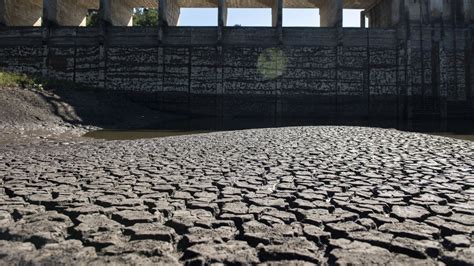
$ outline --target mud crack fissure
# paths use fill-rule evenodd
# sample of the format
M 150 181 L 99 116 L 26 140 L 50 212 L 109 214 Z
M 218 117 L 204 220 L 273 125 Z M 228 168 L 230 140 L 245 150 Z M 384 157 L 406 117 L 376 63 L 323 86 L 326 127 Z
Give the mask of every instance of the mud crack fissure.
M 133 141 L 105 141 L 71 142 L 64 146 L 52 141 L 38 142 L 18 148 L 0 145 L 0 261 L 7 264 L 31 263 L 94 264 L 205 264 L 209 263 L 248 264 L 268 263 L 371 264 L 474 264 L 474 146 L 471 142 L 384 129 L 327 126 L 250 130 Z

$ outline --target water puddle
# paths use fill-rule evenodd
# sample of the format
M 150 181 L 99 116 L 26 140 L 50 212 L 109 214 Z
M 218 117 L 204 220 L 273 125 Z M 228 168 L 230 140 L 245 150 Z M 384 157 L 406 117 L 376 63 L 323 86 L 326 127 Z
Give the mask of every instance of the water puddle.
M 223 119 L 209 118 L 192 118 L 177 120 L 166 121 L 166 123 L 150 125 L 147 129 L 133 130 L 100 130 L 87 133 L 84 137 L 108 140 L 130 140 L 145 139 L 198 134 L 223 131 L 263 128 L 268 128 L 294 126 L 322 126 L 326 125 L 331 126 L 337 125 L 352 126 L 362 126 L 386 128 L 395 128 L 403 131 L 416 132 L 464 140 L 474 141 L 474 124 L 469 120 L 451 121 L 448 123 L 440 123 L 439 121 L 419 120 L 404 124 L 397 121 L 389 120 L 372 121 L 368 120 L 330 120 L 326 121 L 322 120 L 299 120 L 295 119 L 281 120 L 242 118 Z
M 109 140 L 134 140 L 143 139 L 160 138 L 176 136 L 191 135 L 209 133 L 216 131 L 196 131 L 188 130 L 190 131 L 172 130 L 99 130 L 97 131 L 92 131 L 84 135 L 84 137 L 96 139 Z M 474 141 L 474 134 L 458 134 L 447 132 L 426 132 L 426 134 L 432 135 L 452 138 L 456 139 Z
M 438 136 L 447 137 L 456 139 L 472 141 L 474 142 L 474 134 L 456 134 L 444 132 L 436 132 L 434 133 L 426 133 L 428 134 Z
M 84 137 L 96 139 L 109 140 L 134 140 L 143 139 L 160 138 L 176 136 L 189 135 L 209 133 L 213 131 L 191 131 L 169 130 L 99 130 L 97 131 L 91 131 L 84 135 Z

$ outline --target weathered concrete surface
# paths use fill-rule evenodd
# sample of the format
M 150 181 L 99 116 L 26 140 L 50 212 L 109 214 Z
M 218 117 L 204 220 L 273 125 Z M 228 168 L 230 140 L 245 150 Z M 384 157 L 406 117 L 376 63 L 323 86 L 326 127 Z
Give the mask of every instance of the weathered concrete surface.
M 52 142 L 22 146 L 0 145 L 0 259 L 2 264 L 18 263 L 115 264 L 249 263 L 344 263 L 404 264 L 408 265 L 473 264 L 474 201 L 474 143 L 382 129 L 334 127 L 308 127 L 300 128 L 265 129 L 153 140 L 114 142 L 95 141 L 62 143 Z
M 177 26 L 179 20 L 180 12 L 180 7 L 176 1 L 164 0 L 166 1 L 160 1 L 159 10 L 159 17 L 160 23 L 164 26 Z
M 334 117 L 364 117 L 409 119 L 429 116 L 434 118 L 473 117 L 474 111 L 474 63 L 472 35 L 469 27 L 444 28 L 410 27 L 411 40 L 400 38 L 400 31 L 393 29 L 281 28 L 250 28 L 228 27 L 224 28 L 194 27 L 165 27 L 161 32 L 157 28 L 137 27 L 109 27 L 105 36 L 99 28 L 54 28 L 49 31 L 45 28 L 18 28 L 8 27 L 0 30 L 0 69 L 4 71 L 31 74 L 53 79 L 73 81 L 109 91 L 138 94 L 137 99 L 143 102 L 155 102 L 161 110 L 215 116 L 241 116 Z M 428 41 L 418 41 L 421 35 Z M 226 20 L 221 13 L 221 24 Z
M 321 27 L 341 27 L 342 25 L 343 13 L 343 1 L 341 0 L 327 0 L 322 2 L 324 3 L 320 8 L 320 21 Z
M 270 8 L 274 5 L 277 0 L 226 0 L 229 7 L 234 8 Z M 283 0 L 283 8 L 318 8 L 325 5 L 326 0 Z M 174 1 L 181 7 L 185 7 L 189 8 L 196 7 L 217 7 L 217 0 L 165 0 L 168 1 Z M 369 8 L 378 2 L 375 0 L 366 0 L 362 1 L 358 0 L 343 0 L 344 8 L 353 9 L 362 9 Z
M 133 10 L 134 6 L 130 2 L 108 1 L 103 1 L 102 3 L 103 15 L 103 19 L 111 25 L 118 26 L 133 26 Z
M 44 10 L 43 19 L 47 25 L 75 26 L 86 26 L 86 18 L 89 9 L 99 9 L 99 2 L 96 0 L 50 0 L 43 2 L 45 3 Z
M 401 16 L 402 16 L 403 12 L 401 9 L 401 4 L 402 0 L 383 0 L 374 5 L 369 9 L 365 10 L 365 14 L 369 17 L 369 27 L 381 28 L 384 27 L 390 27 L 399 24 Z M 432 2 L 433 9 L 437 4 Z M 433 17 L 437 14 L 433 13 Z
M 0 25 L 11 26 L 41 26 L 42 20 L 43 11 L 43 7 L 42 0 L 24 0 L 20 1 L 16 0 L 0 0 Z

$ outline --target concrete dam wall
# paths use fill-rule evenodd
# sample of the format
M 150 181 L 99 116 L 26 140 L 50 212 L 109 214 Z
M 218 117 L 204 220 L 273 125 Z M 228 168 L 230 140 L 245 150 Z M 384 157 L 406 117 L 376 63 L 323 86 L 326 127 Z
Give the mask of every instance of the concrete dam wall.
M 420 117 L 448 118 L 472 116 L 474 112 L 473 63 L 473 26 L 445 27 L 411 25 L 410 27 L 376 28 L 291 28 L 205 27 L 108 27 L 104 28 L 68 27 L 0 27 L 0 68 L 5 71 L 17 72 L 82 83 L 98 89 L 128 94 L 143 102 L 151 103 L 162 110 L 205 115 L 227 116 L 310 117 L 314 118 L 351 117 L 395 118 L 409 119 Z

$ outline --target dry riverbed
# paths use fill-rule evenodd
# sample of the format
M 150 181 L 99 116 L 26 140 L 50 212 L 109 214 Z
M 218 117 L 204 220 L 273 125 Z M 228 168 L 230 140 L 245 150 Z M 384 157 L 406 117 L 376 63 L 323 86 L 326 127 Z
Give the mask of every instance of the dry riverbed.
M 243 264 L 270 263 L 325 263 L 432 264 L 473 263 L 474 204 L 474 142 L 389 130 L 352 127 L 298 127 L 291 128 L 251 130 L 133 141 L 104 141 L 96 140 L 61 142 L 50 140 L 24 145 L 0 144 L 0 239 L 0 259 L 4 264 L 27 262 L 38 264 L 58 263 L 71 264 L 138 264 L 232 263 Z

